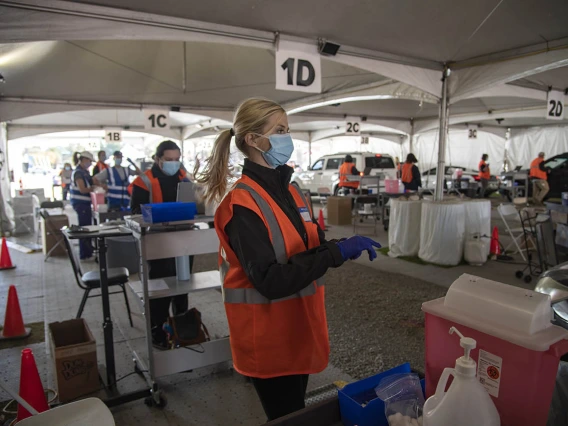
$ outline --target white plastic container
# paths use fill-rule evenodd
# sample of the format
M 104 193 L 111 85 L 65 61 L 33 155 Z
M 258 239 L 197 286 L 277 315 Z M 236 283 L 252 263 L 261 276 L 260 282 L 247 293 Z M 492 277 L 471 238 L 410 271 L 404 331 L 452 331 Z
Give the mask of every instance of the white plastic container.
M 488 257 L 489 245 L 479 234 L 473 234 L 466 240 L 464 248 L 464 257 L 467 263 L 474 266 L 480 266 L 486 263 Z
M 435 394 L 426 401 L 423 411 L 423 426 L 501 426 L 500 418 L 494 403 L 488 393 L 476 378 L 477 364 L 470 356 L 471 350 L 475 348 L 477 344 L 475 340 L 464 336 L 453 326 L 450 330 L 450 334 L 457 333 L 460 337 L 460 345 L 464 350 L 464 356 L 456 360 L 455 368 L 446 368 L 442 374 L 438 383 Z M 445 390 L 450 376 L 453 376 L 453 381 L 446 393 Z

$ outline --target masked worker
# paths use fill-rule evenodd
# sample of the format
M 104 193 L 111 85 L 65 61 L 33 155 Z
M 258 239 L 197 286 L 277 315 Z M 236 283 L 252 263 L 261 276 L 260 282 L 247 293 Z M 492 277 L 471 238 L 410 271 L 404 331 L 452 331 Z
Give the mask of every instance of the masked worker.
M 177 189 L 179 181 L 188 181 L 186 173 L 181 167 L 181 150 L 175 142 L 168 140 L 159 144 L 156 150 L 155 161 L 151 169 L 147 170 L 135 179 L 132 187 L 131 208 L 132 214 L 141 214 L 141 205 L 151 203 L 173 202 L 177 201 Z M 154 346 L 164 349 L 168 346 L 167 336 L 162 326 L 168 320 L 170 304 L 174 315 L 180 315 L 188 310 L 188 299 L 187 294 L 177 296 L 154 299 L 150 299 L 150 311 L 152 331 L 152 339 Z M 149 279 L 155 279 L 176 276 L 175 257 L 149 261 Z M 192 264 L 192 256 L 190 256 L 190 271 Z
M 72 180 L 73 169 L 70 163 L 65 163 L 63 168 L 60 173 L 61 180 L 62 196 L 62 200 L 67 200 L 67 196 L 70 191 Z
M 130 196 L 127 189 L 130 183 L 128 177 L 138 175 L 141 173 L 139 169 L 133 170 L 127 166 L 123 167 L 123 156 L 120 151 L 116 151 L 113 153 L 114 165 L 115 166 L 105 169 L 93 177 L 95 184 L 102 185 L 107 185 L 107 197 L 109 209 L 118 210 L 128 207 L 130 204 Z
M 94 189 L 94 183 L 90 174 L 89 170 L 94 160 L 93 156 L 90 152 L 84 151 L 73 155 L 73 160 L 76 167 L 72 175 L 72 179 L 70 191 L 70 202 L 78 217 L 78 222 L 79 226 L 85 226 L 92 225 L 91 199 L 90 194 Z M 86 260 L 92 258 L 93 250 L 90 239 L 79 239 L 80 257 L 81 260 Z
M 358 176 L 361 174 L 354 165 L 352 156 L 348 154 L 345 158 L 343 163 L 340 168 L 339 173 L 339 182 L 338 187 L 348 191 L 357 189 L 360 182 L 355 180 L 351 181 L 349 179 L 350 176 Z
M 481 186 L 479 196 L 480 194 L 480 198 L 484 198 L 489 183 L 490 177 L 490 172 L 489 163 L 487 163 L 488 158 L 488 154 L 483 154 L 479 163 L 478 168 L 478 175 L 479 181 Z
M 544 161 L 545 153 L 540 151 L 537 158 L 532 161 L 530 167 L 530 171 L 529 175 L 531 180 L 533 184 L 533 199 L 535 204 L 542 205 L 543 201 L 545 197 L 548 193 L 550 189 L 547 180 L 549 170 L 544 165 Z
M 108 169 L 110 167 L 105 163 L 106 159 L 106 151 L 102 150 L 98 152 L 98 160 L 94 168 L 93 167 L 93 172 L 92 176 L 94 177 L 95 176 L 104 170 Z
M 215 142 L 212 153 L 204 170 L 200 172 L 198 163 L 195 169 L 196 182 L 204 184 L 204 200 L 207 204 L 222 200 L 215 214 L 215 226 L 220 242 L 219 263 L 222 277 L 223 295 L 228 322 L 234 367 L 240 373 L 251 378 L 269 421 L 303 408 L 308 376 L 323 371 L 328 364 L 329 346 L 322 277 L 329 268 L 340 267 L 347 259 L 357 259 L 365 250 L 374 260 L 379 244 L 368 238 L 357 236 L 338 242 L 326 241 L 302 192 L 289 183 L 294 170 L 286 165 L 294 150 L 285 110 L 274 102 L 262 99 L 248 99 L 239 106 L 234 117 L 233 128 L 222 132 Z M 241 177 L 228 193 L 230 147 L 233 136 L 237 147 L 246 157 Z
M 417 166 L 415 165 L 418 161 L 414 154 L 409 153 L 404 164 L 402 165 L 401 172 L 401 179 L 404 185 L 406 191 L 418 191 L 419 188 L 422 187 L 421 178 L 420 172 Z

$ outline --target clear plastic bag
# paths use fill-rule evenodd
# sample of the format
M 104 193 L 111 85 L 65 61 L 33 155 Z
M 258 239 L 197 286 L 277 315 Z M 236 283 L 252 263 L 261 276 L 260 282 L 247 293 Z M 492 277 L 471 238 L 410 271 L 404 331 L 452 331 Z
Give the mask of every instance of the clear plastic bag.
M 419 377 L 415 374 L 410 373 L 408 374 L 400 374 L 389 376 L 383 379 L 375 389 L 377 396 L 384 401 L 385 407 L 385 414 L 389 422 L 389 426 L 422 426 L 422 412 L 425 401 Z

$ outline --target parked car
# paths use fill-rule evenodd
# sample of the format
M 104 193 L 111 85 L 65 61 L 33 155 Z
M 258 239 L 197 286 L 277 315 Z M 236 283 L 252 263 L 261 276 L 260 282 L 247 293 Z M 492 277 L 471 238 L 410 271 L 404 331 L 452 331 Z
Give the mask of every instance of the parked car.
M 481 188 L 481 184 L 471 185 L 475 182 L 479 182 L 478 171 L 473 169 L 469 169 L 461 166 L 445 165 L 444 182 L 446 189 L 450 190 L 452 187 L 452 181 L 454 173 L 457 169 L 461 169 L 462 173 L 462 180 L 469 180 L 468 188 L 469 186 L 470 190 L 473 186 L 473 194 L 465 194 L 474 196 L 479 195 Z M 437 175 L 437 168 L 433 168 L 422 173 L 421 177 L 422 181 L 422 190 L 434 190 L 436 185 Z M 500 180 L 496 175 L 491 175 L 488 186 L 486 190 L 486 197 L 499 190 L 500 184 Z
M 549 168 L 548 181 L 550 187 L 550 191 L 545 198 L 560 198 L 563 192 L 568 192 L 568 152 L 551 157 L 544 162 L 545 167 Z M 513 185 L 513 181 L 525 180 L 529 173 L 529 169 L 520 169 L 501 174 L 501 180 L 505 183 L 502 187 L 500 192 L 511 201 L 511 192 L 508 188 Z M 529 184 L 527 197 L 532 196 L 532 185 Z
M 350 155 L 353 157 L 355 168 L 365 175 L 374 176 L 382 174 L 386 178 L 396 178 L 396 170 L 393 158 L 389 155 L 376 153 L 362 153 L 339 153 L 324 156 L 315 161 L 308 171 L 302 172 L 294 173 L 292 179 L 300 188 L 309 190 L 311 194 L 316 195 L 322 193 L 322 188 L 328 189 L 331 194 L 338 195 L 339 186 L 339 170 L 344 161 L 346 155 Z M 384 179 L 380 183 L 381 188 L 384 188 Z

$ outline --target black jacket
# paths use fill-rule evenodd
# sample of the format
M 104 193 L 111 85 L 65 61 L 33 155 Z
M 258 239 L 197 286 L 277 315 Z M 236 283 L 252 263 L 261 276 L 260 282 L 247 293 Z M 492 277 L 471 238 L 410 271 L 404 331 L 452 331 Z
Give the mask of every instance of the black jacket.
M 178 175 L 171 176 L 165 175 L 158 165 L 154 164 L 152 168 L 153 176 L 159 180 L 162 196 L 164 202 L 175 202 L 177 199 L 177 189 L 180 179 Z M 150 270 L 149 273 L 149 278 L 152 279 L 174 276 L 176 275 L 175 258 L 162 259 L 149 261 Z M 134 184 L 130 204 L 132 214 L 141 214 L 141 205 L 150 203 L 149 195 L 148 191 Z M 190 255 L 190 263 L 192 258 Z
M 231 246 L 251 283 L 262 295 L 272 300 L 293 295 L 324 275 L 328 268 L 343 265 L 343 259 L 339 248 L 335 242 L 326 242 L 324 232 L 317 226 L 321 246 L 307 250 L 307 237 L 303 221 L 288 187 L 293 170 L 287 166 L 281 166 L 275 169 L 266 168 L 246 159 L 242 173 L 262 186 L 289 218 L 306 245 L 306 250 L 291 257 L 287 264 L 278 264 L 268 232 L 262 219 L 254 212 L 243 206 L 235 205 L 232 218 L 225 228 Z

